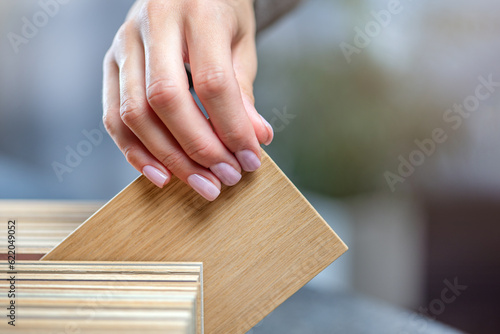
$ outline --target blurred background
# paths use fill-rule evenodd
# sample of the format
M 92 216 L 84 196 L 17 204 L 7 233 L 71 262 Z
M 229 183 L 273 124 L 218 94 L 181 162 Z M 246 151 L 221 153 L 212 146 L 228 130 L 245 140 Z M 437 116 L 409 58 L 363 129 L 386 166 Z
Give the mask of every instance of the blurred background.
M 500 110 L 500 2 L 491 0 L 455 1 L 309 0 L 258 37 L 259 74 L 255 84 L 256 108 L 275 128 L 275 140 L 266 150 L 351 248 L 348 252 L 308 285 L 308 289 L 328 293 L 346 292 L 372 300 L 371 308 L 384 304 L 394 310 L 411 310 L 415 313 L 413 331 L 402 329 L 385 333 L 429 333 L 425 316 L 469 333 L 500 333 L 500 291 Z M 32 21 L 41 9 L 38 1 L 0 1 L 0 198 L 94 199 L 108 200 L 138 175 L 104 132 L 101 122 L 101 66 L 103 57 L 131 4 L 131 0 L 69 1 L 41 27 L 28 32 L 30 37 L 12 44 L 13 33 L 21 36 L 24 17 Z

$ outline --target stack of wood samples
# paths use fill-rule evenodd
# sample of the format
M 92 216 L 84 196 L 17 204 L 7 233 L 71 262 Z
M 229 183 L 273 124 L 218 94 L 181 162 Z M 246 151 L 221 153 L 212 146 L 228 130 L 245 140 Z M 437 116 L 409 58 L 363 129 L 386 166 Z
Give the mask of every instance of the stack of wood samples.
M 108 262 L 60 262 L 20 261 L 15 264 L 15 275 L 5 262 L 0 263 L 0 304 L 5 312 L 9 312 L 5 307 L 15 302 L 15 326 L 8 325 L 9 318 L 3 315 L 0 324 L 0 333 L 93 333 L 141 333 L 198 334 L 203 332 L 202 313 L 202 263 Z M 12 286 L 12 276 L 15 276 L 15 297 L 6 293 Z
M 5 246 L 7 239 L 7 225 L 9 220 L 15 220 L 16 254 L 18 260 L 37 260 L 47 253 L 59 243 L 102 206 L 102 202 L 70 201 L 38 200 L 0 200 L 0 260 L 7 260 L 7 252 Z

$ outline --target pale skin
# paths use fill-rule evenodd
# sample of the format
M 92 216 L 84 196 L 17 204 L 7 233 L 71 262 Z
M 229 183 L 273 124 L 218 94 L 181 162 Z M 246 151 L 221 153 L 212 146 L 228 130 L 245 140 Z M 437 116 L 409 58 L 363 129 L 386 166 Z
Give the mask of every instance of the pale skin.
M 257 70 L 257 59 L 255 45 L 255 18 L 252 0 L 138 0 L 131 9 L 124 23 L 119 30 L 104 60 L 103 119 L 107 130 L 130 164 L 159 187 L 165 186 L 174 174 L 208 200 L 215 200 L 219 194 L 222 183 L 231 186 L 238 182 L 243 170 L 251 172 L 260 167 L 260 144 L 269 144 L 273 138 L 272 128 L 259 114 L 254 106 L 253 85 Z M 209 117 L 208 121 L 190 94 L 185 64 L 190 64 L 194 88 Z

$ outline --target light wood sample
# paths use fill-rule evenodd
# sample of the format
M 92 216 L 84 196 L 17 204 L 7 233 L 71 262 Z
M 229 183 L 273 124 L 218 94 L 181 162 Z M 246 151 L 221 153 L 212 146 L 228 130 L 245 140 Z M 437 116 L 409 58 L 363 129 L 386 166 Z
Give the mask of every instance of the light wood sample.
M 257 172 L 245 174 L 236 186 L 224 188 L 219 198 L 213 202 L 206 201 L 189 187 L 175 178 L 163 189 L 157 188 L 144 177 L 140 177 L 116 196 L 41 260 L 128 261 L 167 261 L 204 262 L 204 285 L 205 329 L 206 333 L 236 334 L 245 333 L 343 253 L 347 247 L 267 155 L 263 151 L 262 166 Z
M 107 333 L 143 333 L 202 334 L 202 263 L 173 263 L 91 262 L 36 262 L 20 261 L 15 264 L 15 275 L 10 272 L 6 263 L 0 263 L 0 291 L 7 291 L 12 288 L 10 280 L 11 276 L 15 276 L 15 298 L 8 297 L 7 293 L 0 294 L 0 305 L 9 305 L 15 300 L 15 327 L 8 324 L 9 319 L 0 323 L 0 333 L 47 333 Z
M 38 260 L 52 249 L 101 207 L 104 203 L 92 201 L 66 201 L 44 200 L 0 200 L 0 240 L 7 240 L 7 224 L 9 220 L 16 220 L 16 255 L 18 260 Z M 0 247 L 0 260 L 7 260 L 7 247 Z

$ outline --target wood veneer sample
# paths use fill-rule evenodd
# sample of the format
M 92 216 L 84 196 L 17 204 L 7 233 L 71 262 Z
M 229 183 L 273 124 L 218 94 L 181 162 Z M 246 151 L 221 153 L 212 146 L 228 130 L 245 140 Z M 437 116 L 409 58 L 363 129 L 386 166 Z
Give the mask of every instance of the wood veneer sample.
M 7 240 L 8 230 L 8 221 L 15 221 L 16 251 L 16 260 L 38 260 L 51 250 L 101 207 L 105 203 L 97 202 L 82 201 L 38 200 L 0 200 L 0 240 Z M 5 243 L 0 248 L 0 260 L 8 260 L 8 253 L 7 244 Z
M 157 188 L 142 175 L 98 211 L 41 260 L 100 261 L 169 261 L 204 262 L 204 305 L 206 333 L 245 333 L 343 253 L 347 247 L 268 156 L 262 151 L 262 166 L 255 173 L 246 173 L 236 186 L 223 188 L 221 195 L 213 202 L 208 202 L 175 177 L 164 189 Z
M 76 332 L 98 334 L 129 333 L 158 334 L 162 333 L 177 334 L 203 334 L 202 321 L 202 263 L 180 263 L 150 262 L 146 263 L 122 262 L 56 262 L 44 261 L 28 262 L 20 261 L 15 263 L 15 272 L 10 271 L 8 263 L 0 263 L 0 291 L 9 291 L 12 287 L 12 276 L 15 276 L 15 296 L 0 293 L 0 305 L 14 305 L 6 313 L 17 315 L 16 319 L 8 317 L 6 321 L 0 322 L 0 333 L 38 333 L 43 334 Z

